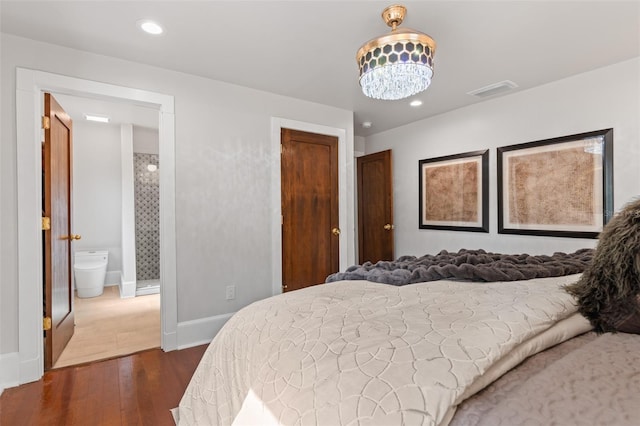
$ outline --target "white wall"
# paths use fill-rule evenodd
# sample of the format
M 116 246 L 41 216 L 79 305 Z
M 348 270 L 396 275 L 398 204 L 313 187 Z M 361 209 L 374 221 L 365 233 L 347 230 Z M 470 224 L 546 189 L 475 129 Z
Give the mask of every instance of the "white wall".
M 120 146 L 120 126 L 74 121 L 73 129 L 73 232 L 81 235 L 83 239 L 73 242 L 74 250 L 109 249 L 109 262 L 107 270 L 119 273 L 122 268 L 121 241 L 121 169 Z M 107 284 L 117 284 L 117 282 L 107 282 Z M 109 278 L 115 274 L 108 274 Z
M 124 298 L 135 297 L 136 279 L 135 223 L 134 167 L 133 164 L 133 126 L 130 124 L 121 124 L 120 129 L 121 190 L 121 211 L 122 225 L 119 230 L 121 234 L 122 262 L 120 286 L 120 296 Z
M 498 98 L 368 137 L 366 141 L 366 152 L 371 153 L 391 148 L 393 152 L 395 237 L 397 255 L 423 255 L 445 249 L 450 250 L 482 248 L 496 252 L 542 254 L 557 251 L 573 251 L 580 248 L 595 246 L 596 240 L 497 234 L 497 205 L 496 148 L 503 146 L 609 128 L 614 128 L 614 202 L 616 210 L 640 192 L 640 59 L 635 59 L 528 90 Z M 490 148 L 490 234 L 431 230 L 419 230 L 418 225 L 418 160 L 478 150 Z
M 346 133 L 347 154 L 353 157 L 353 113 L 348 111 L 228 84 L 190 75 L 2 34 L 0 41 L 0 135 L 1 139 L 0 194 L 2 218 L 0 233 L 2 284 L 0 288 L 0 308 L 2 323 L 0 339 L 0 353 L 16 352 L 18 347 L 17 278 L 17 226 L 15 96 L 15 67 L 23 67 L 173 95 L 175 99 L 176 167 L 176 205 L 178 321 L 183 322 L 224 315 L 272 294 L 271 234 L 271 172 L 280 157 L 272 150 L 270 142 L 272 116 L 344 129 Z M 352 159 L 346 158 L 346 197 L 353 198 L 353 180 Z M 347 214 L 345 238 L 353 240 L 353 205 Z M 236 284 L 236 300 L 225 301 L 225 286 Z M 352 241 L 348 246 L 350 260 L 354 259 Z
M 354 139 L 354 152 L 356 157 L 360 156 L 364 154 L 366 147 L 365 143 L 366 141 L 365 137 L 359 136 L 355 136 Z
M 159 134 L 157 129 L 153 129 L 137 126 L 133 126 L 133 152 L 136 153 L 155 154 L 159 154 Z

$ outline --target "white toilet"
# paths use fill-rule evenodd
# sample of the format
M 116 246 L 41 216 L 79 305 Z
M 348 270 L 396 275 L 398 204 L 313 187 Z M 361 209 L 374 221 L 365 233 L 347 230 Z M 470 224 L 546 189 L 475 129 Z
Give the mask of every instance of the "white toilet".
M 108 262 L 108 250 L 97 250 L 95 251 L 79 251 L 75 252 L 74 268 L 75 278 L 75 287 L 79 298 L 87 298 L 99 296 L 103 293 L 107 266 Z

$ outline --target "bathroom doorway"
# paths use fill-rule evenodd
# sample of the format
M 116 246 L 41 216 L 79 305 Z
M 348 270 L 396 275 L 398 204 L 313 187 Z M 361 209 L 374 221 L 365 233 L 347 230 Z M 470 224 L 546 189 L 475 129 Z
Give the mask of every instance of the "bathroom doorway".
M 72 213 L 75 232 L 83 237 L 75 242 L 74 252 L 107 251 L 109 260 L 103 288 L 97 289 L 95 297 L 84 297 L 76 291 L 74 296 L 76 332 L 52 368 L 56 368 L 124 355 L 161 346 L 160 287 L 160 200 L 158 110 L 135 106 L 126 107 L 121 103 L 94 100 L 61 94 L 55 94 L 74 121 L 73 158 L 73 190 Z M 125 293 L 132 278 L 135 292 Z M 92 116 L 104 121 L 91 121 Z M 74 257 L 73 264 L 77 267 L 78 259 Z M 144 290 L 138 293 L 138 286 Z
M 41 163 L 41 94 L 46 91 L 99 99 L 115 100 L 130 105 L 142 105 L 156 110 L 160 117 L 159 137 L 161 154 L 164 165 L 159 177 L 162 184 L 161 205 L 161 256 L 163 260 L 161 267 L 161 348 L 165 351 L 176 350 L 178 346 L 177 317 L 175 184 L 175 130 L 174 97 L 162 93 L 110 84 L 18 67 L 16 71 L 17 88 L 15 93 L 16 102 L 17 175 L 18 210 L 22 212 L 18 217 L 18 239 L 20 243 L 17 248 L 18 268 L 18 338 L 20 343 L 18 357 L 20 368 L 18 372 L 18 383 L 22 384 L 40 379 L 44 373 L 42 318 L 42 239 L 41 232 L 34 232 L 33 224 L 41 221 L 41 175 L 38 171 Z

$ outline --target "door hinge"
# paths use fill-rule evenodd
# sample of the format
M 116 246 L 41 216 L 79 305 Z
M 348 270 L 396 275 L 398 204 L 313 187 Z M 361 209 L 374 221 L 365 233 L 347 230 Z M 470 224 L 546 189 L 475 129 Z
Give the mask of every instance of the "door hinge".
M 283 144 L 281 143 L 280 147 L 280 151 L 281 155 L 283 154 L 284 150 Z
M 42 128 L 45 130 L 49 130 L 50 128 L 50 118 L 47 116 L 42 116 Z
M 51 229 L 51 222 L 49 217 L 42 217 L 42 230 L 44 230 L 46 231 Z
M 46 331 L 51 330 L 52 326 L 52 319 L 49 317 L 44 317 L 43 320 L 43 330 Z

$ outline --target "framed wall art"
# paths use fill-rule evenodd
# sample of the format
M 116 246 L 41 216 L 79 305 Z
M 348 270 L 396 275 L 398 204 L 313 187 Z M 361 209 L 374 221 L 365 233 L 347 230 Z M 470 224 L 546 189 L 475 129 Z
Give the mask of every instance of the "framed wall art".
M 602 130 L 498 148 L 497 152 L 498 202 L 498 233 L 584 238 L 596 238 L 612 215 L 613 205 L 613 129 Z
M 422 160 L 419 161 L 419 228 L 462 231 L 489 232 L 489 214 L 488 201 L 489 193 L 488 150 L 484 150 Z

